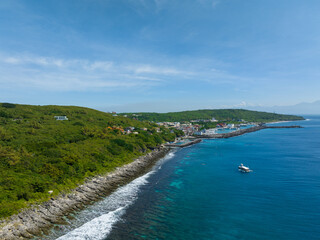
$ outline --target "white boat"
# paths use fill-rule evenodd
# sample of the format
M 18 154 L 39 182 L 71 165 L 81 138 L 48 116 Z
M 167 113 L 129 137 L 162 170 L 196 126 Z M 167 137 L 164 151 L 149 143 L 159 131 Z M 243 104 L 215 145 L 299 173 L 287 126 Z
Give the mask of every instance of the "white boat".
M 247 172 L 245 173 L 250 172 L 253 170 L 248 169 L 250 168 L 245 166 L 241 163 L 241 164 L 242 165 L 238 166 L 238 170 L 242 172 Z

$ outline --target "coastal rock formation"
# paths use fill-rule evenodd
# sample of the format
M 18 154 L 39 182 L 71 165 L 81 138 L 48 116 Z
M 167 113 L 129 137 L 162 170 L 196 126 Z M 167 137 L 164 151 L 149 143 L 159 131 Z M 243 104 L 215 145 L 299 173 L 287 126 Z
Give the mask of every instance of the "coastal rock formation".
M 121 167 L 119 167 L 114 171 L 104 176 L 98 176 L 86 181 L 85 183 L 79 186 L 67 195 L 63 194 L 56 198 L 52 198 L 48 201 L 41 204 L 25 210 L 16 215 L 12 216 L 9 220 L 1 223 L 0 232 L 0 240 L 30 239 L 43 234 L 46 230 L 50 228 L 55 224 L 62 223 L 64 222 L 63 217 L 76 210 L 83 209 L 87 205 L 92 203 L 106 196 L 119 187 L 129 182 L 147 171 L 159 159 L 163 157 L 168 153 L 169 149 L 162 147 L 137 159 L 131 163 Z

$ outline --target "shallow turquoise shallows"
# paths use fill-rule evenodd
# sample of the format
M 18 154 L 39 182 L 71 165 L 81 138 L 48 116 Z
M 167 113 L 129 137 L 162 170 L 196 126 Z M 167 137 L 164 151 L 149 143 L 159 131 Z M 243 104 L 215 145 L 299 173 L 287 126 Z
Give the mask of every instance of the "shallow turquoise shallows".
M 268 129 L 229 139 L 206 140 L 199 144 L 176 152 L 174 157 L 162 164 L 158 170 L 148 178 L 148 184 L 141 186 L 136 200 L 126 210 L 119 221 L 114 224 L 111 231 L 106 239 L 203 239 L 229 240 L 238 239 L 252 240 L 257 239 L 297 240 L 306 239 L 311 240 L 320 238 L 320 117 L 306 116 L 311 120 L 293 123 L 303 125 L 304 129 Z M 241 173 L 236 168 L 242 163 L 254 171 L 250 173 Z

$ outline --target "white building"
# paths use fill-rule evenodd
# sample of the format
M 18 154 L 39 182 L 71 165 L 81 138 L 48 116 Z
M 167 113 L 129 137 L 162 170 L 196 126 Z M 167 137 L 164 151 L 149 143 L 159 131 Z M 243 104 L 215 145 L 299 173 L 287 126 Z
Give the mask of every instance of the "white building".
M 53 117 L 57 120 L 68 120 L 67 116 L 55 116 Z
M 216 134 L 216 129 L 206 129 L 205 132 L 206 135 L 209 135 Z

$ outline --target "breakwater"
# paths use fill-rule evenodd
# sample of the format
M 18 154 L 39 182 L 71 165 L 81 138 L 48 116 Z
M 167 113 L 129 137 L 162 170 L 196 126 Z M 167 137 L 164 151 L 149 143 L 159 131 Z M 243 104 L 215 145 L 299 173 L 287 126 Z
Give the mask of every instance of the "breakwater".
M 251 128 L 242 129 L 227 133 L 216 134 L 206 135 L 201 135 L 196 137 L 199 138 L 228 138 L 242 135 L 248 133 L 258 131 L 264 129 L 272 129 L 291 128 L 303 128 L 300 126 L 295 125 L 291 126 L 275 126 L 261 125 L 257 125 L 259 126 L 249 127 Z
M 301 126 L 297 125 L 294 125 L 290 126 L 266 126 L 266 128 L 303 128 Z
M 78 211 L 91 204 L 105 197 L 121 186 L 122 186 L 148 171 L 155 163 L 158 160 L 166 155 L 170 150 L 169 148 L 161 147 L 143 156 L 128 164 L 118 168 L 114 171 L 104 176 L 98 176 L 88 180 L 83 184 L 79 186 L 68 194 L 62 194 L 56 198 L 52 198 L 48 201 L 38 205 L 29 208 L 20 212 L 19 214 L 12 216 L 6 221 L 1 224 L 0 231 L 0 240 L 30 239 L 44 235 L 46 235 L 47 231 L 56 224 L 64 223 L 64 218 L 74 211 Z
M 201 139 L 197 139 L 181 144 L 167 144 L 164 146 L 169 147 L 177 147 L 181 148 L 193 145 L 198 143 L 202 141 Z

